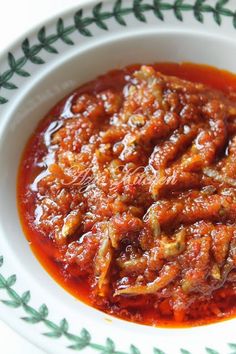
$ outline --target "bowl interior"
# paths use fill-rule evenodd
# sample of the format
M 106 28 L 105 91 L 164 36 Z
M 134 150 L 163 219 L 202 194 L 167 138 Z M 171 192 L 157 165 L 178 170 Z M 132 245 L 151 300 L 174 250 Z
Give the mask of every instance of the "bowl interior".
M 8 116 L 0 132 L 0 163 L 1 169 L 0 180 L 0 233 L 1 239 L 8 247 L 15 260 L 16 265 L 20 267 L 24 280 L 39 288 L 40 285 L 43 296 L 52 299 L 57 298 L 64 310 L 73 309 L 98 320 L 105 317 L 105 315 L 88 307 L 76 300 L 57 285 L 44 270 L 33 255 L 23 234 L 19 220 L 16 201 L 16 186 L 17 172 L 21 155 L 26 142 L 38 122 L 57 101 L 82 84 L 111 69 L 122 67 L 129 64 L 138 63 L 151 63 L 163 61 L 170 61 L 174 62 L 187 61 L 208 64 L 231 71 L 236 73 L 236 42 L 227 39 L 201 33 L 165 32 L 157 33 L 153 31 L 145 34 L 137 34 L 107 39 L 92 46 L 88 46 L 82 50 L 75 48 L 70 53 L 60 54 L 56 65 L 48 65 L 37 75 L 29 80 L 27 86 L 19 95 L 17 102 L 9 108 Z M 209 327 L 214 329 L 214 333 L 220 332 L 220 323 Z M 122 326 L 123 321 L 114 320 L 117 326 Z M 128 328 L 137 325 L 128 323 Z M 230 321 L 226 321 L 223 325 L 227 326 Z

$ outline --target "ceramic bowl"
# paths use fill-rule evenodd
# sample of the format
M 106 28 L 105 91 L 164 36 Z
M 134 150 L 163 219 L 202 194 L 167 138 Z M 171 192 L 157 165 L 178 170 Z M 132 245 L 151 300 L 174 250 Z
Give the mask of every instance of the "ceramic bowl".
M 58 285 L 42 267 L 33 254 L 23 234 L 19 220 L 16 202 L 16 184 L 17 170 L 24 145 L 39 121 L 56 102 L 81 84 L 109 70 L 134 63 L 152 63 L 160 61 L 187 61 L 212 65 L 236 73 L 236 2 L 224 0 L 126 0 L 108 1 L 102 3 L 95 1 L 85 1 L 78 7 L 61 14 L 60 18 L 53 18 L 49 21 L 36 27 L 9 47 L 0 57 L 0 246 L 0 317 L 22 335 L 49 353 L 72 353 L 73 349 L 84 353 L 129 354 L 199 354 L 203 353 L 216 354 L 236 353 L 235 319 L 201 327 L 176 329 L 157 328 L 128 322 L 112 317 L 86 305 L 73 297 Z

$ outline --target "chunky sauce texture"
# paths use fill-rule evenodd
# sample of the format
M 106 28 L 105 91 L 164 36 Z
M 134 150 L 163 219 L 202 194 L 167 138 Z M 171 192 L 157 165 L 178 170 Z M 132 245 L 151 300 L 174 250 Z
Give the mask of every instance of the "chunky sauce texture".
M 21 220 L 25 234 L 39 260 L 51 275 L 67 290 L 81 300 L 105 312 L 134 322 L 162 326 L 189 326 L 210 323 L 234 316 L 236 312 L 236 91 L 236 76 L 210 67 L 192 64 L 159 63 L 151 66 L 136 65 L 110 72 L 83 86 L 57 104 L 39 124 L 26 146 L 20 166 L 18 182 L 18 203 Z

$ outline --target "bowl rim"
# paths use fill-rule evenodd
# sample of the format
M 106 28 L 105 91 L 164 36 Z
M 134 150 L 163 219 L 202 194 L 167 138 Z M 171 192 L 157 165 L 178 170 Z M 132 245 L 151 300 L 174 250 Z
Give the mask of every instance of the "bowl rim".
M 81 3 L 78 5 L 70 7 L 66 10 L 59 12 L 53 16 L 49 16 L 46 20 L 41 21 L 32 28 L 20 36 L 12 43 L 4 49 L 5 50 L 0 51 L 0 56 L 1 58 L 7 56 L 7 53 L 11 51 L 11 49 L 18 45 L 23 41 L 25 37 L 29 37 L 34 34 L 36 33 L 37 29 L 48 25 L 54 21 L 56 21 L 60 16 L 63 17 L 75 12 L 78 8 L 84 8 L 84 6 L 88 7 L 89 8 L 92 4 L 96 4 L 99 2 L 96 0 L 81 0 Z M 33 340 L 33 336 L 32 335 L 29 339 L 26 335 L 26 334 L 23 329 L 21 331 L 21 326 L 20 328 L 17 322 L 10 319 L 6 317 L 6 318 L 2 319 L 11 327 L 32 343 L 36 344 L 39 348 L 42 348 L 42 344 L 41 341 L 35 338 Z M 107 2 L 112 3 L 112 0 L 110 0 Z M 3 317 L 5 316 L 1 314 L 2 318 Z M 180 329 L 186 329 L 184 328 L 177 328 Z M 47 349 L 48 351 L 48 347 L 46 347 Z

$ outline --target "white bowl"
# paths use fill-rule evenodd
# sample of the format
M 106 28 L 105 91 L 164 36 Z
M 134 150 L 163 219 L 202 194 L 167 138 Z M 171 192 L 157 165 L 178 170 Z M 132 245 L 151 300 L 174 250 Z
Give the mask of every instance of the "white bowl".
M 61 20 L 54 18 L 45 24 L 45 31 L 39 26 L 26 35 L 27 41 L 22 37 L 7 50 L 13 54 L 2 53 L 0 65 L 0 111 L 1 115 L 0 124 L 0 256 L 0 265 L 0 299 L 6 301 L 0 304 L 0 317 L 29 340 L 51 353 L 72 353 L 68 346 L 84 353 L 165 354 L 183 353 L 198 354 L 202 353 L 219 354 L 229 353 L 229 342 L 232 350 L 236 351 L 235 319 L 200 327 L 176 329 L 155 328 L 128 322 L 112 317 L 90 307 L 74 298 L 59 286 L 42 267 L 33 254 L 23 234 L 19 220 L 16 203 L 16 180 L 20 157 L 26 141 L 39 121 L 56 102 L 81 84 L 111 69 L 134 63 L 152 63 L 160 61 L 187 61 L 207 64 L 236 72 L 236 28 L 235 2 L 205 0 L 181 1 L 156 1 L 146 0 L 120 1 L 107 1 L 101 6 L 95 1 L 84 1 L 80 8 L 71 10 L 61 15 Z M 62 37 L 64 31 L 64 42 L 58 37 Z M 75 27 L 75 21 L 80 33 Z

